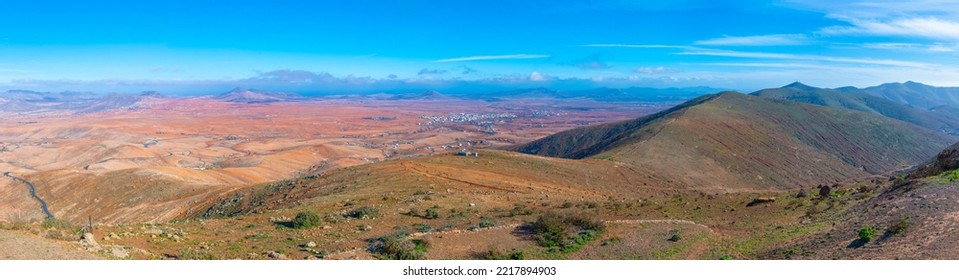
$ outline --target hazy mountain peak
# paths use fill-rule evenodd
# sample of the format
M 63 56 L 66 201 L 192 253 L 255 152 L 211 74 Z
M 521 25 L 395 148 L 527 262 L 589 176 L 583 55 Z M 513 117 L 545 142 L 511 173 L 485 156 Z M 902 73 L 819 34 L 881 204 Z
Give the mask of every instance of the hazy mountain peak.
M 216 96 L 215 99 L 231 102 L 250 103 L 265 103 L 287 101 L 290 99 L 291 95 L 286 93 L 280 92 L 263 91 L 254 89 L 248 89 L 237 87 L 226 93 Z
M 798 81 L 792 83 L 782 87 L 783 88 L 790 88 L 802 90 L 815 90 L 820 88 L 810 86 L 802 83 Z

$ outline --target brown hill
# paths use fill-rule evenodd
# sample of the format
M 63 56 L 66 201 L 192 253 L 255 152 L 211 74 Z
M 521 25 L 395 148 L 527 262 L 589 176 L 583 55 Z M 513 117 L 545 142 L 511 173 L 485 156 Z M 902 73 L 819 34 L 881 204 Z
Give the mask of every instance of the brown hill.
M 934 158 L 916 167 L 910 171 L 909 178 L 923 178 L 938 175 L 959 168 L 959 142 L 947 148 L 941 152 Z
M 787 251 L 801 251 L 806 258 L 827 259 L 959 259 L 959 233 L 954 229 L 959 228 L 959 181 L 959 143 L 942 152 L 930 161 L 913 170 L 906 176 L 880 184 L 877 189 L 869 186 L 879 181 L 858 182 L 860 192 L 869 198 L 856 204 L 840 214 L 826 220 L 835 221 L 829 230 L 786 246 L 768 257 L 778 258 L 778 254 Z M 859 232 L 868 228 L 872 228 L 871 238 L 863 239 Z
M 602 158 L 630 165 L 667 178 L 674 178 L 680 185 L 709 186 L 725 189 L 778 189 L 842 181 L 904 168 L 928 158 L 957 139 L 951 136 L 873 114 L 849 110 L 823 107 L 727 92 L 698 98 L 666 111 L 638 119 L 570 130 L 514 147 L 515 151 L 546 156 L 570 158 Z

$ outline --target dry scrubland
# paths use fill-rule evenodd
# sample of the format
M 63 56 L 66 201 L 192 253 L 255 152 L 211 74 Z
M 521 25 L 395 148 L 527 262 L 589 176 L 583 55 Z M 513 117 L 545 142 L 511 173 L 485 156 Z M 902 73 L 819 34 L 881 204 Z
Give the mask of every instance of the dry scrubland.
M 60 220 L 0 223 L 0 228 L 30 234 L 36 242 L 55 244 L 66 241 L 95 257 L 117 259 L 768 259 L 823 258 L 955 258 L 956 192 L 957 147 L 938 152 L 957 137 L 872 114 L 729 93 L 703 97 L 672 109 L 637 119 L 580 128 L 545 137 L 559 130 L 583 125 L 582 120 L 628 118 L 638 111 L 602 109 L 561 111 L 562 105 L 536 99 L 507 109 L 494 103 L 460 104 L 396 101 L 235 104 L 201 99 L 162 101 L 146 110 L 104 113 L 84 122 L 71 120 L 81 134 L 111 123 L 114 129 L 98 128 L 121 146 L 109 148 L 91 138 L 45 137 L 50 142 L 2 153 L 11 169 L 36 184 Z M 432 118 L 429 124 L 420 115 L 447 116 L 456 111 L 539 110 L 550 107 L 563 114 L 532 118 L 518 117 L 493 123 L 497 134 L 484 133 L 490 123 Z M 19 209 L 36 209 L 36 203 L 11 181 L 6 188 L 6 216 L 40 215 Z M 59 131 L 52 121 L 4 127 L 34 137 Z M 123 151 L 128 156 L 99 152 L 55 156 L 68 143 Z M 96 216 L 95 235 L 80 239 L 76 229 L 83 216 Z M 461 143 L 479 156 L 458 156 Z M 158 116 L 137 122 L 130 116 Z M 902 169 L 932 159 L 916 169 Z M 47 116 L 64 123 L 71 118 Z
M 227 102 L 210 98 L 176 99 L 147 97 L 132 107 L 91 113 L 49 110 L 32 113 L 6 113 L 0 122 L 0 169 L 33 182 L 55 216 L 77 223 L 91 217 L 98 223 L 139 222 L 160 222 L 190 215 L 196 206 L 251 185 L 314 174 L 338 168 L 399 158 L 417 157 L 475 147 L 495 147 L 524 142 L 565 129 L 609 119 L 627 119 L 659 109 L 642 103 L 619 107 L 582 100 L 566 101 L 531 100 L 502 103 L 451 99 L 438 101 L 416 100 L 397 101 L 365 99 L 289 102 L 258 104 Z M 26 187 L 4 177 L 0 182 L 0 221 L 42 220 L 37 202 L 30 197 Z M 421 116 L 457 117 L 462 114 L 475 118 L 431 122 Z M 491 127 L 496 130 L 495 134 L 483 132 Z

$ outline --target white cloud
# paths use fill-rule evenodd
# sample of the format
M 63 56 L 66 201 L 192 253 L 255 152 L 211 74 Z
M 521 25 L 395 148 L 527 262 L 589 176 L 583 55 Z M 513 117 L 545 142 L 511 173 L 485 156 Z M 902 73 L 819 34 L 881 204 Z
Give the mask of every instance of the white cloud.
M 719 57 L 751 58 L 762 59 L 799 60 L 806 61 L 815 61 L 841 63 L 874 65 L 903 67 L 920 68 L 937 68 L 933 65 L 920 62 L 907 61 L 888 59 L 852 58 L 815 55 L 795 54 L 760 52 L 747 52 L 724 50 L 695 48 L 691 48 L 676 54 L 685 55 L 714 56 Z
M 679 72 L 678 70 L 662 66 L 657 66 L 659 67 L 639 67 L 634 70 L 635 73 L 642 74 L 650 75 L 654 74 L 673 73 Z
M 538 72 L 535 72 L 535 71 L 531 73 L 528 78 L 531 81 L 545 81 L 549 79 L 549 77 Z
M 852 26 L 833 26 L 824 28 L 820 30 L 820 34 L 831 35 L 876 35 L 929 38 L 929 39 L 949 41 L 959 41 L 959 21 L 955 21 L 929 17 L 921 18 L 902 18 L 887 20 L 846 19 Z
M 865 44 L 854 45 L 852 46 L 872 49 L 891 50 L 920 51 L 918 52 L 936 52 L 940 53 L 945 52 L 957 52 L 957 45 L 953 44 L 951 45 L 940 43 L 929 44 L 907 43 L 863 43 Z
M 775 46 L 800 45 L 809 44 L 811 41 L 805 34 L 772 34 L 770 35 L 740 36 L 727 36 L 694 42 L 697 45 L 724 46 Z
M 513 54 L 509 55 L 493 55 L 475 56 L 463 57 L 451 58 L 436 60 L 434 62 L 446 63 L 451 62 L 478 61 L 485 60 L 494 60 L 517 59 L 532 59 L 549 58 L 549 55 L 542 55 L 520 54 Z

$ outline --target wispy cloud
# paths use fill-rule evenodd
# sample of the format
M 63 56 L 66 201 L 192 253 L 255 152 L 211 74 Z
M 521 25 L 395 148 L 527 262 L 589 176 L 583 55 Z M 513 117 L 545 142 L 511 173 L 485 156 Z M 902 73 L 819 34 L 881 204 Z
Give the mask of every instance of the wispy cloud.
M 635 73 L 648 75 L 659 74 L 671 73 L 675 73 L 680 72 L 677 70 L 672 68 L 661 66 L 657 66 L 659 67 L 639 67 L 634 70 Z
M 764 52 L 747 52 L 726 50 L 692 48 L 676 53 L 682 55 L 714 56 L 719 57 L 749 58 L 762 59 L 796 60 L 859 64 L 890 66 L 920 68 L 935 68 L 934 65 L 920 62 L 886 59 L 855 58 L 813 55 Z
M 811 63 L 777 63 L 755 62 L 731 62 L 729 63 L 697 63 L 696 65 L 712 66 L 733 67 L 763 68 L 781 68 L 796 69 L 800 68 L 815 69 L 835 69 L 838 67 L 831 65 L 827 65 Z
M 647 48 L 651 49 L 660 48 L 685 48 L 688 46 L 674 45 L 669 45 L 647 44 L 587 44 L 578 46 L 585 47 L 598 47 L 621 48 Z
M 919 37 L 937 40 L 952 41 L 959 41 L 959 21 L 950 20 L 931 17 L 923 17 L 921 18 L 901 18 L 889 20 L 871 20 L 851 18 L 845 20 L 849 22 L 852 26 L 832 26 L 821 29 L 819 33 L 827 35 L 879 35 L 909 37 Z
M 772 34 L 770 35 L 740 36 L 727 36 L 694 42 L 697 45 L 720 46 L 776 46 L 803 45 L 811 43 L 810 37 L 803 34 Z
M 511 54 L 509 55 L 494 55 L 472 56 L 464 57 L 450 58 L 435 60 L 434 62 L 446 63 L 453 62 L 478 61 L 489 60 L 500 60 L 523 59 L 534 59 L 549 58 L 549 55 L 531 54 Z
M 865 43 L 853 46 L 871 49 L 892 50 L 900 50 L 924 52 L 934 52 L 938 53 L 949 52 L 956 52 L 959 45 L 953 44 L 934 43 L 934 44 L 905 43 L 891 42 L 881 42 L 879 43 Z

